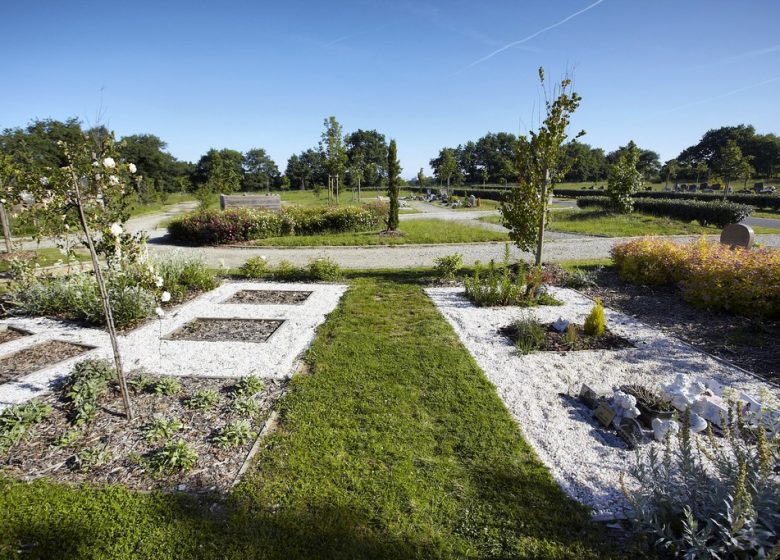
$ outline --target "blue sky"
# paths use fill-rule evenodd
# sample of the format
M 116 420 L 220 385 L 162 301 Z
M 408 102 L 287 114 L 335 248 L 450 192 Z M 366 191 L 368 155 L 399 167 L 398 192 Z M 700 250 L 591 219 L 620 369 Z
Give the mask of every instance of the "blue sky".
M 374 128 L 397 140 L 404 176 L 410 177 L 444 146 L 454 146 L 492 131 L 522 132 L 537 123 L 541 99 L 535 70 L 543 65 L 551 81 L 571 70 L 583 101 L 572 127 L 588 131 L 583 141 L 610 150 L 632 139 L 668 160 L 710 128 L 749 122 L 759 131 L 780 133 L 780 3 L 775 0 L 527 0 L 479 0 L 399 1 L 386 0 L 250 2 L 59 2 L 3 0 L 0 40 L 3 79 L 0 89 L 0 128 L 22 126 L 34 118 L 75 116 L 92 123 L 102 100 L 105 123 L 120 135 L 147 132 L 161 136 L 176 157 L 193 161 L 210 148 L 266 148 L 283 170 L 289 155 L 317 144 L 325 116 L 335 115 L 347 131 Z

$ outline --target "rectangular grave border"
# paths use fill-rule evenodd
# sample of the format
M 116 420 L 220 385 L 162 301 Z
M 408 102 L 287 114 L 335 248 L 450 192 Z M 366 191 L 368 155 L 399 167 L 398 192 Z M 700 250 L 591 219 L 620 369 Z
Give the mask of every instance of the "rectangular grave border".
M 171 342 L 213 342 L 236 343 L 261 344 L 268 343 L 287 321 L 286 319 L 272 318 L 252 318 L 230 317 L 196 317 L 186 322 L 167 334 L 160 339 Z M 258 323 L 265 322 L 278 323 L 272 332 L 263 340 L 250 340 L 220 339 L 200 337 L 174 338 L 174 336 L 181 332 L 186 326 L 199 322 L 207 322 L 210 321 L 237 321 L 254 322 Z
M 96 346 L 80 343 L 56 339 L 48 339 L 18 350 L 10 354 L 0 357 L 0 364 L 9 363 L 23 354 L 33 352 L 45 345 L 52 343 L 58 343 L 80 348 L 80 352 L 71 356 L 54 361 L 48 362 L 41 366 L 22 373 L 15 373 L 8 380 L 4 380 L 0 371 L 0 384 L 15 382 L 27 376 L 47 369 L 87 353 L 97 348 Z
M 238 290 L 219 303 L 221 304 L 244 305 L 304 305 L 309 299 L 314 292 L 311 290 L 287 290 L 265 289 L 250 289 L 242 289 Z M 285 303 L 261 302 L 249 301 L 245 302 L 239 301 L 231 301 L 233 300 L 243 293 L 256 293 L 281 294 L 294 294 L 297 296 L 301 294 L 305 294 L 305 297 L 292 303 Z
M 0 341 L 0 344 L 4 344 L 6 343 L 15 341 L 28 336 L 32 336 L 34 333 L 28 330 L 10 325 L 0 325 L 0 333 L 7 332 L 14 332 L 19 335 L 6 341 Z

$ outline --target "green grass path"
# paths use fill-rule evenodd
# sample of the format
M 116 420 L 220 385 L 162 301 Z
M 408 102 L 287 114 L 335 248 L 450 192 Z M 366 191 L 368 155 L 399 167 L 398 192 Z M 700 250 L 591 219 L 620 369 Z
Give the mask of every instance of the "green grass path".
M 590 558 L 603 557 L 597 530 L 589 523 L 586 511 L 565 496 L 526 443 L 492 386 L 418 285 L 374 277 L 358 278 L 323 327 L 308 354 L 309 374 L 297 376 L 281 407 L 281 427 L 265 441 L 252 470 L 215 514 L 191 498 L 161 494 L 142 495 L 117 488 L 78 488 L 44 483 L 26 484 L 0 479 L 0 556 L 38 558 Z

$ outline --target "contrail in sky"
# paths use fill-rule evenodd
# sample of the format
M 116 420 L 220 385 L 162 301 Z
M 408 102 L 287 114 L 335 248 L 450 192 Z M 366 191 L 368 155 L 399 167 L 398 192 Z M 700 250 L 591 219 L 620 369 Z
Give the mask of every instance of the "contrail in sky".
M 524 43 L 544 33 L 561 25 L 601 4 L 605 0 L 597 0 L 597 1 L 578 11 L 570 15 L 558 22 L 544 28 L 520 40 L 509 43 L 485 56 L 458 70 L 455 74 L 458 74 L 481 63 L 486 61 L 498 54 L 506 50 Z
M 744 53 L 723 59 L 721 62 L 725 64 L 734 62 L 753 58 L 780 51 L 780 45 L 777 45 L 769 47 L 755 50 Z
M 780 76 L 740 88 L 715 96 L 691 102 L 659 113 L 660 114 L 667 114 L 709 102 L 732 96 L 742 92 L 776 82 L 780 81 Z

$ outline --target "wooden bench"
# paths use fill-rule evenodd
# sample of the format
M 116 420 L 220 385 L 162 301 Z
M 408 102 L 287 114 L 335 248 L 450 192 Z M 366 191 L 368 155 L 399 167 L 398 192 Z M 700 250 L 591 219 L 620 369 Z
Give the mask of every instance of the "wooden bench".
M 228 195 L 220 194 L 220 208 L 223 210 L 227 208 L 248 208 L 266 210 L 276 212 L 281 211 L 281 199 L 279 195 Z

